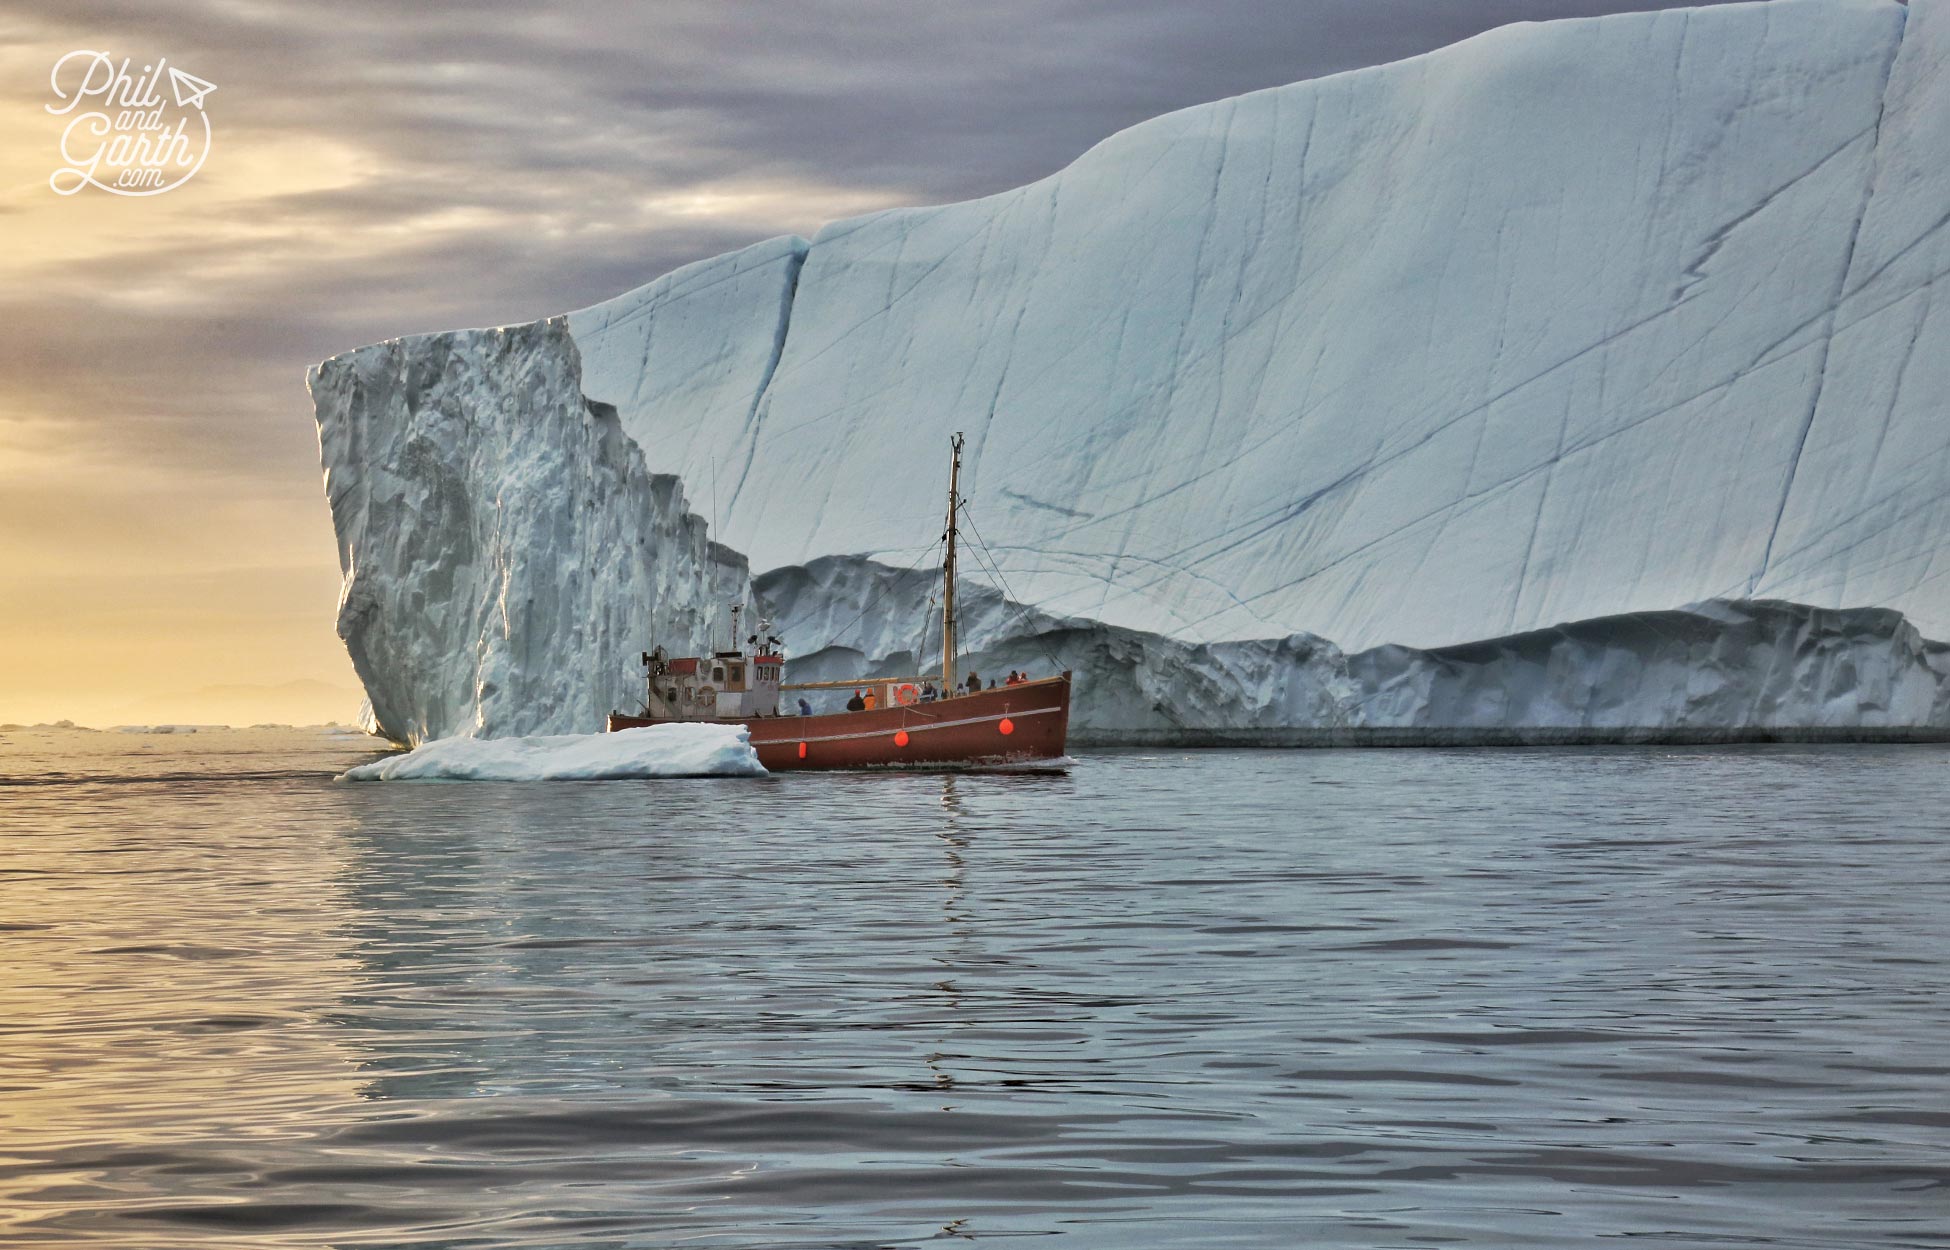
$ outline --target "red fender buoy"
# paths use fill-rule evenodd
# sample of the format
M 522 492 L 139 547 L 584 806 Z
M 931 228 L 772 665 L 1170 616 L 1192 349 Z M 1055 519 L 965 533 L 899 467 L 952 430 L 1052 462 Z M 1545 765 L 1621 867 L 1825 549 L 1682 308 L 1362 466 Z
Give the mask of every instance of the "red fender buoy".
M 904 730 L 899 730 L 894 736 L 894 742 L 897 747 L 906 747 L 909 742 L 909 734 Z
M 1011 735 L 1015 729 L 1012 719 L 1004 718 L 999 724 L 998 728 L 1001 734 L 1006 735 Z
M 797 750 L 798 758 L 803 759 L 807 758 L 808 752 L 808 745 L 804 742 L 799 742 Z

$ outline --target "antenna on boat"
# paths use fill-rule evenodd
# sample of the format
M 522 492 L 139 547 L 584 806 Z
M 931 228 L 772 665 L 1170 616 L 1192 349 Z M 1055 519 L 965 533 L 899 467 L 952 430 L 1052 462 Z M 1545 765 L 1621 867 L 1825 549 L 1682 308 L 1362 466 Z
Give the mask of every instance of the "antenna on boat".
M 958 483 L 962 449 L 965 441 L 963 433 L 957 432 L 951 441 L 952 459 L 945 539 L 943 620 L 942 697 L 948 697 L 955 688 L 955 603 Z

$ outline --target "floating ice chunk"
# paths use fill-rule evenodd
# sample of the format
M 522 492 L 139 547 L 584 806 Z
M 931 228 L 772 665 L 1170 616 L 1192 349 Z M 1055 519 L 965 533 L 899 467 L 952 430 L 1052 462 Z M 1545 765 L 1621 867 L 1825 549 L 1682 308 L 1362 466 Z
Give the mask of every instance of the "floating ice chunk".
M 766 773 L 749 741 L 749 731 L 744 725 L 676 724 L 635 728 L 614 733 L 490 739 L 450 738 L 432 741 L 413 750 L 353 768 L 340 778 L 349 781 L 496 781 L 603 780 L 715 776 L 758 776 Z

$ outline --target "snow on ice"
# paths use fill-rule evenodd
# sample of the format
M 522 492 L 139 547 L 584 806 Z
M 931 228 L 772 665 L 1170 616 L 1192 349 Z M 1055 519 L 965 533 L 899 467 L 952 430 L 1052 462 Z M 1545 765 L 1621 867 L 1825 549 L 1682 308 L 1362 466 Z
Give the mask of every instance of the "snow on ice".
M 403 737 L 581 728 L 626 697 L 628 664 L 646 639 L 702 647 L 713 603 L 744 576 L 733 552 L 709 546 L 666 473 L 699 490 L 716 476 L 724 540 L 778 588 L 795 582 L 787 639 L 813 652 L 856 582 L 911 563 L 938 531 L 946 438 L 968 430 L 969 521 L 1035 620 L 1008 611 L 970 639 L 1002 656 L 1050 627 L 1099 647 L 1078 685 L 1078 728 L 1119 735 L 1439 723 L 1459 731 L 1622 717 L 1645 727 L 1944 726 L 1940 638 L 1950 634 L 1950 311 L 1933 300 L 1950 267 L 1950 0 L 1779 0 L 1509 27 L 1423 57 L 1187 109 L 1113 136 L 1049 179 L 970 203 L 878 213 L 685 267 L 616 300 L 533 327 L 436 335 L 363 349 L 322 365 L 313 386 L 348 587 L 341 625 L 385 731 Z M 868 660 L 893 657 L 918 623 L 884 608 L 847 647 Z M 1331 654 L 1357 686 L 1297 698 Z M 1629 623 L 1685 615 L 1671 638 Z M 1396 673 L 1377 657 L 1425 656 Z
M 351 769 L 341 777 L 348 781 L 506 781 L 605 780 L 720 776 L 743 777 L 765 775 L 743 725 L 677 724 L 642 727 L 611 733 L 477 739 L 458 736 L 425 743 L 415 749 Z

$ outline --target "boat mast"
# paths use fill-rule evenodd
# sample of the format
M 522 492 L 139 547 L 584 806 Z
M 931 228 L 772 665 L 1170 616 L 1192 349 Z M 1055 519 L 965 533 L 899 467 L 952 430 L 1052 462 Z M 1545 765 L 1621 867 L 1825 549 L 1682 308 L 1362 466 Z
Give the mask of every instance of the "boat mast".
M 946 551 L 944 566 L 942 696 L 947 697 L 955 688 L 955 605 L 958 481 L 964 437 L 960 431 L 951 440 L 952 462 L 945 537 Z

